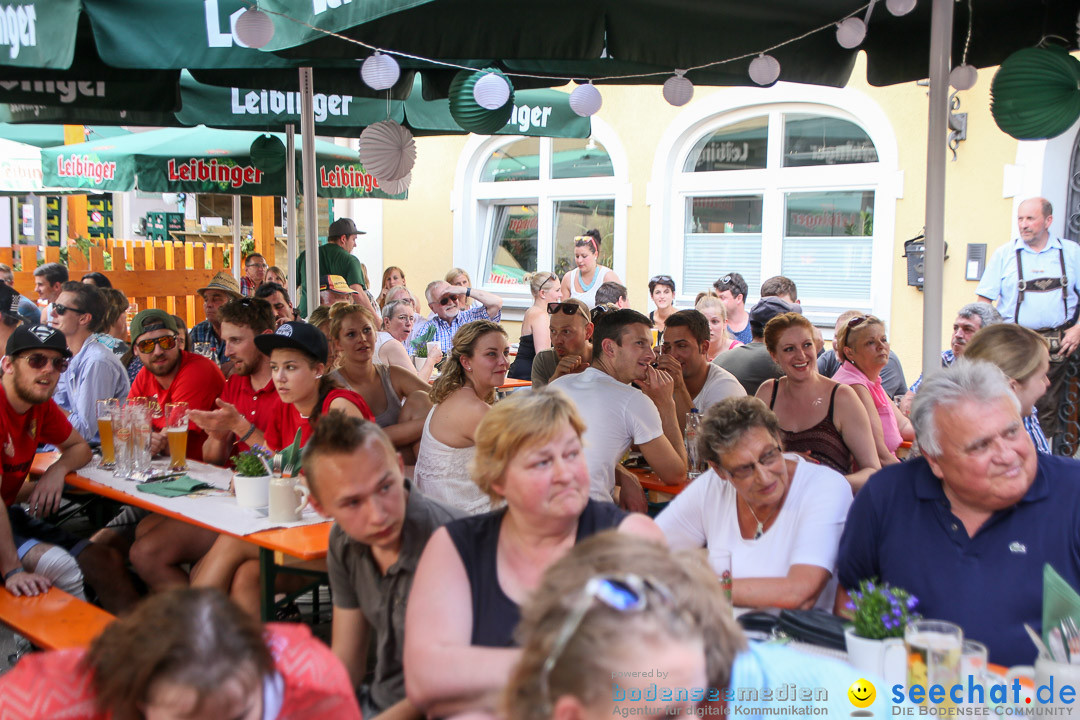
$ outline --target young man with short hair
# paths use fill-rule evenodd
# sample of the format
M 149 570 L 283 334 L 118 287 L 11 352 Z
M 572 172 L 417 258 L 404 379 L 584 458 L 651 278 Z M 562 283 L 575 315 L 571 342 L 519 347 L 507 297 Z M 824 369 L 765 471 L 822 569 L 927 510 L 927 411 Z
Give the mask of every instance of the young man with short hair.
M 252 296 L 257 288 L 263 283 L 268 266 L 263 256 L 258 253 L 252 253 L 245 258 L 245 274 L 240 278 L 239 285 L 241 295 L 248 297 Z
M 710 339 L 710 330 L 707 318 L 700 311 L 689 309 L 673 313 L 666 321 L 661 355 L 656 366 L 672 375 L 675 385 L 673 394 L 680 426 L 685 429 L 685 415 L 695 408 L 703 414 L 712 405 L 726 398 L 746 396 L 745 390 L 731 373 L 706 360 Z
M 566 393 L 574 402 L 587 428 L 584 438 L 585 452 L 591 480 L 590 495 L 594 499 L 611 501 L 616 479 L 616 467 L 632 443 L 636 444 L 649 464 L 665 484 L 680 485 L 686 482 L 687 465 L 684 444 L 673 397 L 674 381 L 668 373 L 651 366 L 655 359 L 650 330 L 653 322 L 633 309 L 610 311 L 599 316 L 592 337 L 592 365 L 582 372 L 556 379 L 549 385 Z M 641 489 L 637 482 L 627 482 L 632 476 L 620 475 L 620 505 L 634 511 L 645 504 Z
M 620 283 L 612 281 L 604 282 L 597 290 L 596 295 L 596 305 L 614 304 L 617 308 L 622 309 L 628 307 L 627 290 L 626 286 Z
M 592 347 L 590 343 L 594 329 L 588 306 L 580 300 L 572 298 L 561 303 L 548 305 L 549 327 L 552 347 L 537 353 L 534 359 L 531 372 L 532 388 L 543 387 L 553 380 L 564 375 L 581 372 L 590 366 L 592 358 Z
M 69 279 L 67 267 L 59 263 L 45 263 L 35 269 L 33 273 L 35 280 L 35 289 L 40 298 L 49 303 L 40 312 L 40 320 L 42 324 L 48 325 L 52 318 L 52 307 L 60 293 L 62 284 Z
M 265 282 L 254 292 L 254 297 L 265 300 L 271 305 L 275 318 L 275 327 L 285 322 L 293 321 L 298 319 L 289 298 L 287 290 L 279 284 L 271 282 Z
M 61 376 L 54 397 L 55 402 L 68 414 L 68 420 L 87 442 L 96 443 L 100 441 L 97 421 L 97 401 L 108 399 L 126 400 L 130 386 L 127 372 L 116 355 L 102 343 L 91 341 L 92 328 L 96 327 L 105 310 L 104 300 L 96 287 L 77 281 L 67 281 L 62 286 L 62 290 L 55 303 L 51 326 L 62 333 L 73 356 L 68 367 Z
M 212 345 L 219 365 L 226 364 L 225 344 L 220 335 L 220 308 L 228 301 L 242 297 L 237 281 L 228 272 L 218 272 L 208 285 L 196 290 L 203 300 L 206 319 L 191 327 L 190 336 L 192 347 L 197 343 L 208 343 Z
M 774 276 L 763 282 L 761 286 L 759 296 L 762 298 L 771 296 L 778 297 L 793 305 L 799 304 L 796 283 L 785 276 Z
M 262 353 L 254 342 L 258 335 L 273 333 L 275 326 L 274 315 L 269 303 L 259 298 L 245 298 L 227 303 L 221 310 L 221 325 L 227 356 L 234 369 L 227 381 L 222 397 L 216 400 L 217 409 L 191 411 L 189 419 L 209 435 L 203 445 L 203 461 L 224 466 L 232 456 L 249 448 L 247 441 L 257 430 L 264 432 L 281 411 L 282 402 L 272 380 L 268 356 Z
M 425 497 L 405 480 L 403 463 L 387 436 L 374 424 L 333 411 L 318 423 L 304 450 L 303 467 L 314 508 L 334 521 L 329 540 L 328 568 L 333 598 L 332 651 L 344 664 L 360 698 L 364 717 L 392 718 L 419 717 L 406 698 L 402 663 L 405 611 L 417 563 L 427 541 L 436 529 L 462 514 Z M 376 650 L 372 684 L 362 687 L 371 640 Z
M 734 338 L 745 344 L 749 344 L 752 340 L 752 335 L 749 316 L 745 307 L 748 289 L 747 283 L 740 273 L 728 273 L 716 281 L 713 286 L 726 309 L 729 331 Z

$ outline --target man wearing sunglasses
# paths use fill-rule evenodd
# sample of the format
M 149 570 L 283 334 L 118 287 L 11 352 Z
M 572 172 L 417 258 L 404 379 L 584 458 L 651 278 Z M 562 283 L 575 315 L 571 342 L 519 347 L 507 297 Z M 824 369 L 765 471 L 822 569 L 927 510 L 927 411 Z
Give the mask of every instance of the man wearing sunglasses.
M 59 508 L 65 475 L 86 465 L 91 459 L 90 448 L 51 398 L 71 354 L 61 333 L 44 325 L 18 327 L 11 335 L 6 345 L 6 355 L 0 363 L 3 376 L 0 383 L 0 466 L 2 473 L 0 492 L 7 507 L 0 515 L 0 568 L 6 590 L 14 595 L 38 595 L 54 585 L 80 597 L 83 590 L 83 573 L 106 605 L 110 604 L 112 579 L 105 567 L 116 573 L 121 570 L 120 558 L 107 548 L 97 547 L 41 520 Z M 28 473 L 39 444 L 55 444 L 61 455 L 38 480 L 26 503 L 27 510 L 13 504 Z
M 549 303 L 547 307 L 552 347 L 538 353 L 534 359 L 531 375 L 532 388 L 540 388 L 559 377 L 584 371 L 592 361 L 592 348 L 590 342 L 594 328 L 587 305 L 583 301 L 576 299 L 570 299 L 560 303 Z
M 444 281 L 434 281 L 427 286 L 425 293 L 426 299 L 435 316 L 414 326 L 411 338 L 423 337 L 430 327 L 435 327 L 434 341 L 439 342 L 443 353 L 448 355 L 451 351 L 454 335 L 461 326 L 476 320 L 489 320 L 499 322 L 501 315 L 502 299 L 495 294 L 478 288 L 451 285 Z M 460 310 L 457 300 L 459 296 L 476 299 L 482 305 L 466 310 Z M 411 354 L 413 350 L 411 342 L 406 344 Z
M 746 309 L 748 286 L 742 275 L 738 273 L 728 273 L 716 281 L 713 286 L 719 298 L 724 304 L 727 315 L 728 329 L 734 338 L 745 344 L 749 344 L 752 340 L 749 315 Z
M 64 284 L 55 304 L 51 326 L 62 333 L 73 356 L 68 369 L 61 375 L 54 398 L 56 402 L 68 415 L 69 423 L 90 443 L 98 443 L 100 439 L 97 423 L 97 400 L 118 399 L 123 403 L 127 397 L 130 383 L 127 373 L 117 356 L 102 343 L 91 341 L 91 328 L 96 327 L 105 310 L 104 300 L 98 289 L 91 285 L 75 281 L 69 281 Z

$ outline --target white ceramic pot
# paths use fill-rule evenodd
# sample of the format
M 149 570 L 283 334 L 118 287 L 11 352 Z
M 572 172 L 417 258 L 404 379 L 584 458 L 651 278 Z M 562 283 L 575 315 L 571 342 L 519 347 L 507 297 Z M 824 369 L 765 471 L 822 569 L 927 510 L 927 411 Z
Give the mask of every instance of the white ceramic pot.
M 866 673 L 884 679 L 886 686 L 905 683 L 906 675 L 906 650 L 904 640 L 900 638 L 869 639 L 856 636 L 853 626 L 848 626 L 844 632 L 849 664 Z
M 267 475 L 258 476 L 233 475 L 233 487 L 238 506 L 253 508 L 265 508 L 269 502 L 269 491 L 271 476 Z

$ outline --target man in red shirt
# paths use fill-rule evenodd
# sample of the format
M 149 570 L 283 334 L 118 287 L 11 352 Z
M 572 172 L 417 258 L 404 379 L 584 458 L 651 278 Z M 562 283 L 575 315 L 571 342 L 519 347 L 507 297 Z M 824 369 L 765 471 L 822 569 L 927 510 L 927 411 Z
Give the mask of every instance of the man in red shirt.
M 203 446 L 203 461 L 224 466 L 234 454 L 249 449 L 248 440 L 257 430 L 265 432 L 272 421 L 280 414 L 282 402 L 272 381 L 268 357 L 259 350 L 255 343 L 255 336 L 272 333 L 276 325 L 274 311 L 270 303 L 263 299 L 246 298 L 232 301 L 221 308 L 221 332 L 226 344 L 226 356 L 232 364 L 232 373 L 229 377 L 222 397 L 216 401 L 217 410 L 191 411 L 190 420 L 207 433 L 208 437 Z
M 215 407 L 215 400 L 221 396 L 225 385 L 224 375 L 213 361 L 199 355 L 181 350 L 175 320 L 162 309 L 146 309 L 135 316 L 131 328 L 132 345 L 144 366 L 134 380 L 129 396 L 154 398 L 163 411 L 167 403 L 186 402 L 191 410 L 207 410 Z M 187 573 L 179 566 L 197 561 L 209 548 L 216 536 L 213 532 L 159 515 L 151 515 L 139 522 L 135 540 L 130 549 L 130 561 L 142 579 L 154 590 L 189 582 Z M 188 459 L 201 460 L 206 434 L 195 425 L 189 428 Z M 155 454 L 166 448 L 165 419 L 163 415 L 152 420 L 151 452 Z
M 66 474 L 84 466 L 91 460 L 91 449 L 51 398 L 71 354 L 62 333 L 50 327 L 41 325 L 17 327 L 6 342 L 6 355 L 0 363 L 0 471 L 0 492 L 7 510 L 0 513 L 0 568 L 6 590 L 15 595 L 37 595 L 53 585 L 81 597 L 83 588 L 82 572 L 107 608 L 116 613 L 135 593 L 126 580 L 120 556 L 108 548 L 94 546 L 42 521 L 58 508 Z M 27 502 L 29 513 L 13 503 L 29 471 L 39 444 L 52 443 L 60 450 L 60 457 L 41 475 Z

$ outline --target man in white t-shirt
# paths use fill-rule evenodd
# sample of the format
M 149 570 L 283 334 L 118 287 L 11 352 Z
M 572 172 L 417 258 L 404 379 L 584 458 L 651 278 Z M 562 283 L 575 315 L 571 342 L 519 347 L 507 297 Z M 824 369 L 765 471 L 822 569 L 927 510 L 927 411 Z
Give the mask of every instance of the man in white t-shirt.
M 698 310 L 690 309 L 676 312 L 667 319 L 663 337 L 662 354 L 658 361 L 658 368 L 671 374 L 675 382 L 674 395 L 678 421 L 685 430 L 685 416 L 695 407 L 702 413 L 714 404 L 728 397 L 741 397 L 746 395 L 746 391 L 736 377 L 721 367 L 708 362 L 707 353 L 710 342 L 710 330 L 707 318 Z
M 638 311 L 623 309 L 605 313 L 597 319 L 592 338 L 592 365 L 582 372 L 557 378 L 549 384 L 567 394 L 575 403 L 586 425 L 585 450 L 591 481 L 590 497 L 610 501 L 616 481 L 616 466 L 632 443 L 636 444 L 651 467 L 665 484 L 680 485 L 686 482 L 686 456 L 673 397 L 674 381 L 668 372 L 655 368 L 650 329 L 653 323 Z M 619 473 L 620 505 L 630 510 L 644 506 L 643 492 L 631 474 Z M 630 386 L 635 382 L 641 389 Z

